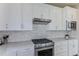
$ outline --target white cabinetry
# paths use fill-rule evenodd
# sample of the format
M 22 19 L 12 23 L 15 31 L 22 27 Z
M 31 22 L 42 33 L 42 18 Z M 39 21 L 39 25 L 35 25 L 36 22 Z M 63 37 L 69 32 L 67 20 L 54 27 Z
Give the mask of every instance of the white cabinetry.
M 68 50 L 69 54 L 67 55 L 72 56 L 78 54 L 78 40 L 74 39 L 76 40 L 68 40 Z
M 6 29 L 9 30 L 21 30 L 21 4 L 15 4 L 17 3 L 13 4 L 9 4 L 7 5 L 8 9 L 8 19 L 5 20 L 7 20 L 6 23 L 7 21 L 6 27 L 7 25 Z
M 77 21 L 77 18 L 76 18 L 76 12 L 77 10 L 74 8 L 67 6 L 63 8 L 55 7 L 55 6 L 54 7 L 52 6 L 52 7 L 50 7 L 50 10 L 52 10 L 52 11 L 50 11 L 50 16 L 52 16 L 52 19 L 51 19 L 52 20 L 51 23 L 49 23 L 49 27 L 48 30 L 71 30 L 71 28 L 68 27 L 69 25 L 68 23 L 70 23 L 71 21 Z M 52 14 L 51 13 L 52 13 Z M 54 16 L 54 17 L 53 17 Z M 50 18 L 51 18 L 51 17 Z
M 63 12 L 62 8 L 57 7 L 56 10 L 56 18 L 57 22 L 56 20 L 57 30 L 65 30 L 63 28 L 63 24 L 62 13 L 63 15 L 62 10 Z
M 33 18 L 39 18 L 50 19 L 50 8 L 49 10 L 50 6 L 50 5 L 38 3 L 39 4 L 32 4 L 33 12 Z
M 34 56 L 34 46 L 32 42 L 31 41 L 27 41 L 25 42 L 20 42 L 8 43 L 5 50 L 6 52 L 5 53 L 5 57 L 6 55 L 9 56 Z
M 54 49 L 55 56 L 67 56 L 67 41 L 64 41 L 60 42 L 56 42 L 55 45 L 55 51 Z
M 34 48 L 26 48 L 24 49 L 20 49 L 16 51 L 16 55 L 19 56 L 34 56 Z
M 51 9 L 50 12 L 50 16 L 52 17 L 50 17 L 52 21 L 51 22 L 50 24 L 49 22 L 49 26 L 48 30 L 65 30 L 63 27 L 63 22 L 64 22 L 62 17 L 63 15 L 63 9 L 61 8 L 52 6 L 50 9 Z
M 32 30 L 32 18 L 33 20 L 32 15 L 32 4 L 22 4 L 22 16 L 21 29 L 24 30 Z
M 78 53 L 78 40 L 76 39 L 71 39 L 69 40 L 65 40 L 60 42 L 59 40 L 59 42 L 55 42 L 55 48 L 54 53 L 55 51 L 55 56 L 71 56 L 79 54 Z
M 19 4 L 13 3 L 15 4 L 0 4 L 0 20 L 1 18 L 0 23 L 0 30 L 32 30 L 32 9 L 31 4 Z
M 9 19 L 7 18 L 8 14 L 7 9 L 8 11 L 7 6 L 7 4 L 0 4 L 0 30 L 6 30 L 6 22 L 7 20 L 5 19 Z
M 56 12 L 56 7 L 54 6 L 50 6 L 50 17 L 51 21 L 48 25 L 48 30 L 56 30 L 57 29 L 57 25 L 56 22 L 57 24 L 56 14 L 57 10 Z

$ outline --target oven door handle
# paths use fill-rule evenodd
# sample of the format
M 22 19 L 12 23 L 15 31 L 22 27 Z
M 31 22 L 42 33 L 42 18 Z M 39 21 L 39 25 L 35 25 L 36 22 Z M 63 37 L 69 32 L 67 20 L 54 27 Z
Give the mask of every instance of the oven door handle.
M 48 46 L 50 47 L 45 47 L 37 49 L 35 50 L 38 51 L 49 49 L 53 49 L 55 47 L 52 46 Z

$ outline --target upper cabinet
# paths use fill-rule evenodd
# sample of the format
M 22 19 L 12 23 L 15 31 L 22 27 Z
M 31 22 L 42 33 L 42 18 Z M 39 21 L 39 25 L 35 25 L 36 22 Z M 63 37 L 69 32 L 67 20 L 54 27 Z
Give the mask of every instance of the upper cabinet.
M 13 31 L 18 30 L 32 30 L 32 9 L 31 4 L 23 4 L 17 3 L 19 4 L 15 3 L 10 3 L 12 4 L 0 4 L 0 19 L 1 17 L 0 24 L 0 30 L 9 30 Z
M 71 21 L 75 20 L 73 21 L 76 21 L 76 16 L 77 18 L 76 13 L 77 15 L 77 9 L 76 8 L 72 8 L 72 7 L 67 6 L 63 8 L 63 9 L 65 20 Z
M 77 21 L 77 15 L 76 17 L 77 9 L 67 6 L 63 8 L 63 18 L 66 23 L 65 22 L 66 26 L 66 30 L 71 30 L 71 28 L 69 28 L 71 24 L 69 23 L 72 21 Z
M 8 14 L 7 10 L 8 12 L 7 4 L 0 4 L 0 30 L 6 30 L 6 22 L 7 20 L 5 19 L 8 19 Z
M 33 14 L 33 18 L 42 18 L 43 17 L 42 10 L 42 5 L 40 4 L 33 4 L 32 7 Z
M 5 20 L 7 20 L 6 27 L 7 25 L 6 29 L 9 30 L 21 30 L 21 4 L 19 4 L 13 3 L 15 4 L 10 3 L 12 4 L 7 4 L 8 11 L 7 15 L 8 13 L 8 19 Z
M 49 25 L 49 30 L 65 30 L 63 25 L 63 21 L 64 22 L 62 17 L 63 15 L 63 9 L 58 7 L 52 6 L 50 10 L 51 10 L 50 13 L 51 17 L 50 17 L 52 21 L 51 22 Z
M 49 16 L 50 12 L 49 8 L 50 6 L 46 4 L 42 4 L 38 3 L 40 4 L 34 4 L 32 5 L 33 11 L 33 18 L 39 18 L 50 19 L 50 14 Z
M 67 23 L 74 20 L 76 21 L 76 11 L 78 11 L 74 8 L 69 7 L 67 6 L 63 8 L 52 6 L 47 4 L 37 3 L 26 3 L 28 4 L 24 3 L 23 4 L 17 3 L 9 3 L 11 4 L 5 3 L 7 4 L 0 4 L 0 20 L 1 18 L 0 23 L 0 30 L 32 30 L 33 20 L 35 18 L 39 18 L 45 20 L 46 20 L 48 19 L 52 21 L 46 25 L 48 25 L 48 30 L 72 30 L 66 26 L 68 26 L 68 24 Z
M 55 30 L 65 30 L 63 29 L 64 25 L 63 27 L 63 22 L 64 22 L 62 18 L 63 13 L 62 12 L 62 8 L 57 7 L 56 10 L 56 25 L 57 29 Z
M 24 30 L 32 30 L 32 24 L 33 26 L 32 21 L 33 17 L 32 16 L 32 4 L 22 4 L 22 13 L 21 11 L 22 15 L 22 20 L 21 29 Z
M 50 17 L 51 21 L 48 25 L 48 30 L 56 30 L 57 29 L 56 20 L 57 22 L 56 15 L 56 10 L 57 10 L 55 6 L 50 6 L 49 10 L 50 8 Z

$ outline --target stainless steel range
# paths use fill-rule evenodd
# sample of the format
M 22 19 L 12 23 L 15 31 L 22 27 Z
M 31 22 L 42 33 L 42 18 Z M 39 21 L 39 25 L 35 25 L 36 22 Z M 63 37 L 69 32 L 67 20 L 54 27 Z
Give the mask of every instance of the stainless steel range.
M 44 38 L 42 39 L 32 39 L 33 44 L 34 42 L 35 50 L 35 56 L 53 56 L 54 54 L 54 42 L 48 39 Z

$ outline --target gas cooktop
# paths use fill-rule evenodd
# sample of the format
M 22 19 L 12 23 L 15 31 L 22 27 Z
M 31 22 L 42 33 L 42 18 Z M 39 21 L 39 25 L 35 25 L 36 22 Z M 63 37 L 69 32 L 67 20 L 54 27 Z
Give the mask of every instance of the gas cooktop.
M 41 38 L 43 39 L 32 39 L 32 42 L 35 44 L 42 44 L 51 42 L 53 41 L 45 38 Z

